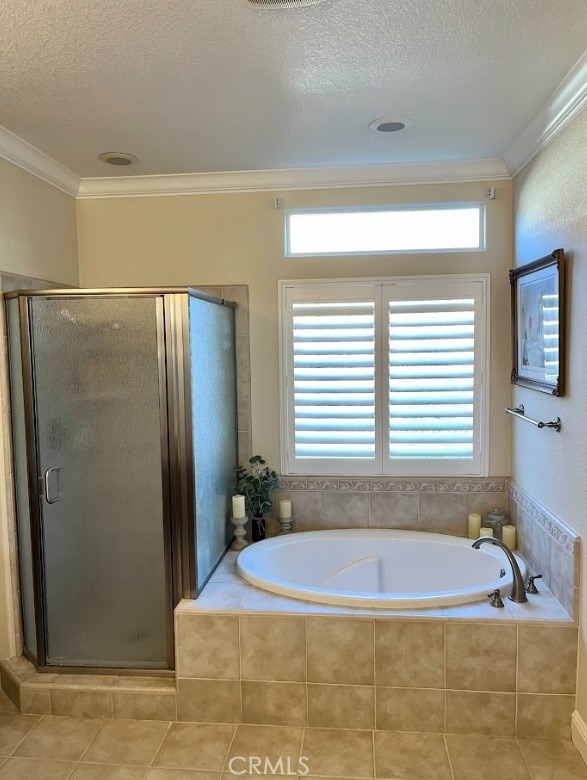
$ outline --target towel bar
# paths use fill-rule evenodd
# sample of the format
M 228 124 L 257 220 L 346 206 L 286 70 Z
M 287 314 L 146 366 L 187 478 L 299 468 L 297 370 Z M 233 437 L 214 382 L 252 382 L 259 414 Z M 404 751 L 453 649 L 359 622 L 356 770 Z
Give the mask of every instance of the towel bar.
M 526 416 L 524 407 L 521 403 L 518 407 L 514 408 L 506 407 L 505 412 L 510 415 L 526 421 L 541 429 L 544 428 L 549 428 L 559 432 L 561 431 L 562 423 L 560 417 L 557 417 L 554 421 L 548 422 L 539 421 Z

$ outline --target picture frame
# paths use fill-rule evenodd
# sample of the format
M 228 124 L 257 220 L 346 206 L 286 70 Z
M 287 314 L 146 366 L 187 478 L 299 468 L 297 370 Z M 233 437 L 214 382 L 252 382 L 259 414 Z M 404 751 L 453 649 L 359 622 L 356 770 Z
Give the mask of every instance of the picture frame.
M 563 249 L 557 249 L 551 254 L 526 265 L 510 270 L 512 330 L 512 362 L 511 383 L 526 387 L 556 396 L 564 395 L 565 361 L 565 261 Z

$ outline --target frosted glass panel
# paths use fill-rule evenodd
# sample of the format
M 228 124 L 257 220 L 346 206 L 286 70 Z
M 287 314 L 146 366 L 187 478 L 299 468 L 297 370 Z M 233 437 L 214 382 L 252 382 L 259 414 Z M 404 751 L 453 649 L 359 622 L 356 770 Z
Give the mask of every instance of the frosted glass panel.
M 48 663 L 66 665 L 167 667 L 165 577 L 157 312 L 158 298 L 64 298 L 34 298 L 30 300 L 40 477 L 47 475 L 47 494 L 42 501 Z
M 237 457 L 235 353 L 234 348 L 234 316 L 233 309 L 190 297 L 189 301 L 192 399 L 193 444 L 195 465 L 197 588 L 201 587 L 220 558 L 230 538 L 230 505 Z
M 8 334 L 10 369 L 11 405 L 11 415 L 13 442 L 13 453 L 15 477 L 15 504 L 17 524 L 22 612 L 23 620 L 23 644 L 33 656 L 37 658 L 37 650 L 33 580 L 33 572 L 28 481 L 26 439 L 19 317 L 19 303 L 17 299 L 6 300 L 8 319 Z

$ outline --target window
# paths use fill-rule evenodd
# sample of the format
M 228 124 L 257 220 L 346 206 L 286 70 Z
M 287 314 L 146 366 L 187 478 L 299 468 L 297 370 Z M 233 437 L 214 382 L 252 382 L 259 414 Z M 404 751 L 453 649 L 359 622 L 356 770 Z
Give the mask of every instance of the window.
M 476 203 L 444 204 L 391 207 L 343 208 L 288 210 L 285 217 L 286 257 L 297 257 L 323 255 L 336 255 L 446 252 L 463 251 L 478 251 L 485 250 L 484 205 Z
M 281 302 L 282 445 L 282 472 L 287 474 L 392 475 L 484 475 L 486 467 L 486 385 L 488 276 L 460 276 L 305 282 L 280 282 Z

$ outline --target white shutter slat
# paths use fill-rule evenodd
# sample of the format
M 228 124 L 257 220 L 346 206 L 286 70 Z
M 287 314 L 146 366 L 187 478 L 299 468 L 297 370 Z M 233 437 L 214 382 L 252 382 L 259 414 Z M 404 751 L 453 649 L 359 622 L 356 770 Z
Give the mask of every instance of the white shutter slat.
M 391 460 L 472 459 L 474 438 L 475 324 L 475 301 L 471 299 L 413 300 L 389 301 L 389 456 Z
M 373 459 L 375 455 L 375 316 L 373 301 L 313 301 L 306 303 L 293 302 L 293 359 L 294 451 L 296 459 Z

